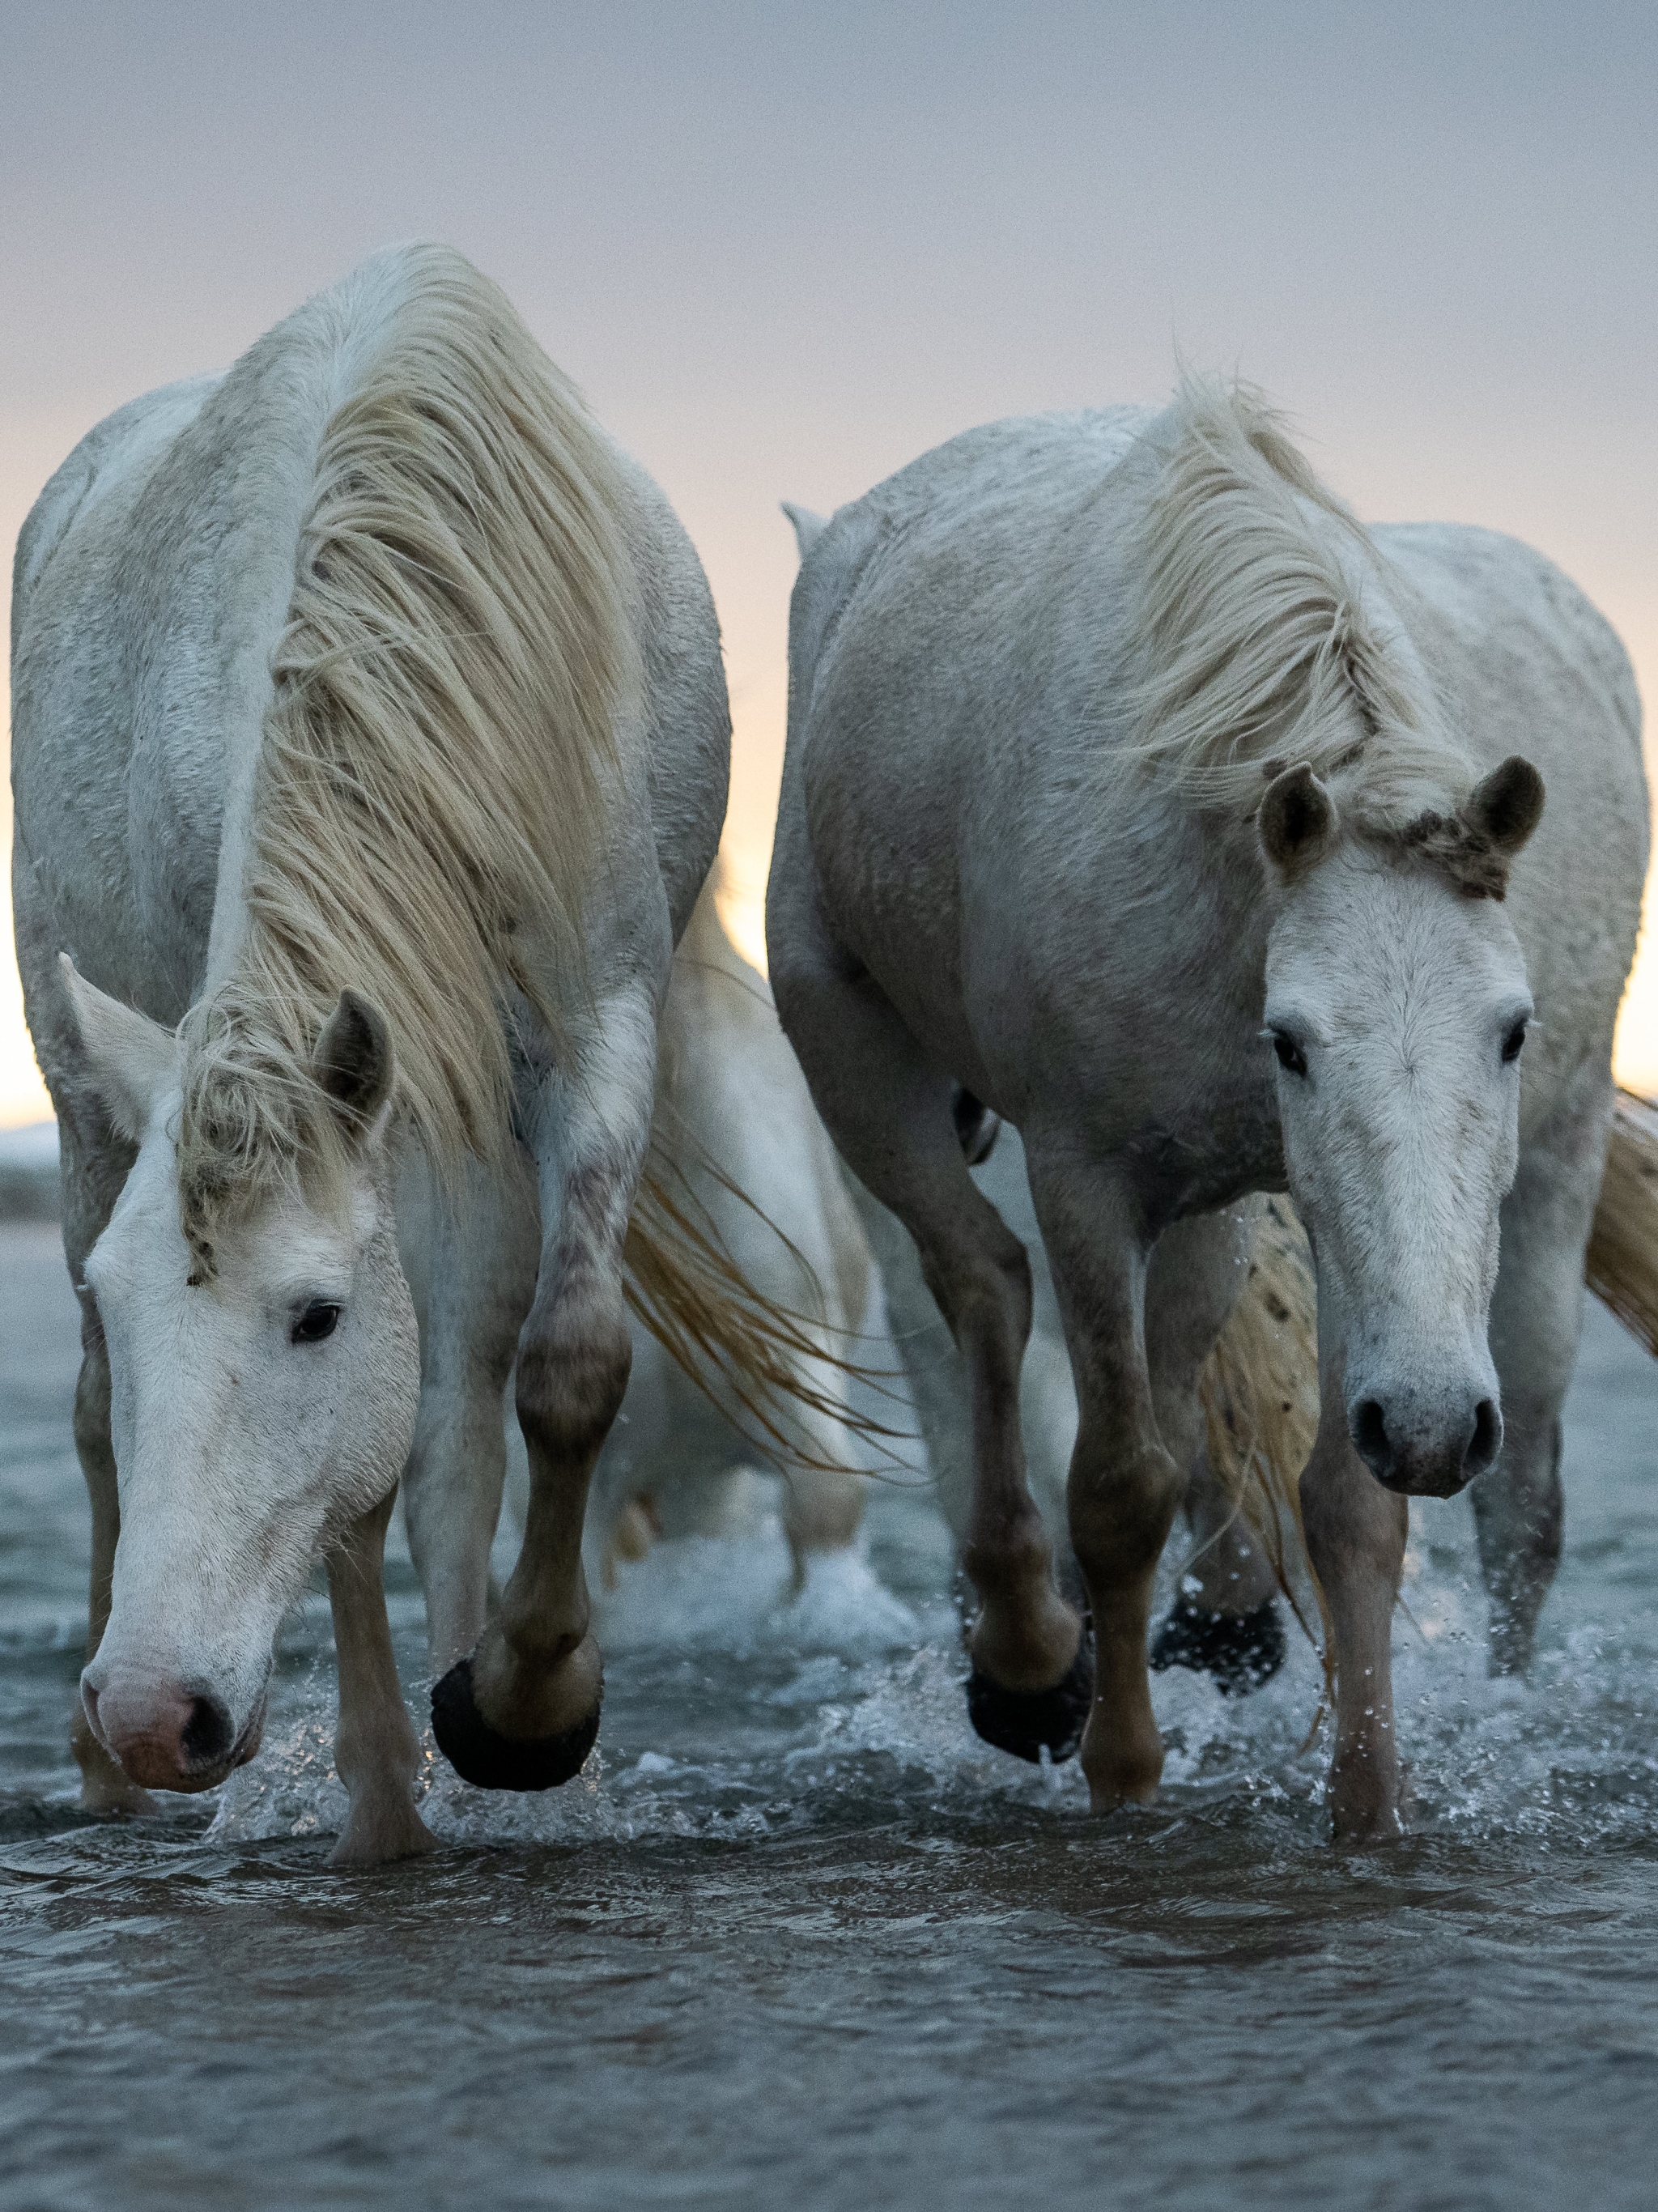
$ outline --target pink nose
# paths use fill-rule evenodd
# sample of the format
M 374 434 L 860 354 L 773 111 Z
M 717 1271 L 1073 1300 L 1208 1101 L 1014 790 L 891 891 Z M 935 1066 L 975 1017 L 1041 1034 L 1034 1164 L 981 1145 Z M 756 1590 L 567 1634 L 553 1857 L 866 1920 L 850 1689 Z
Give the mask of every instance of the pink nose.
M 82 1696 L 93 1731 L 120 1764 L 131 1780 L 143 1787 L 189 1793 L 211 1787 L 225 1778 L 239 1752 L 229 1714 L 218 1698 L 173 1684 L 125 1687 L 118 1681 L 107 1683 L 101 1692 L 83 1680 Z

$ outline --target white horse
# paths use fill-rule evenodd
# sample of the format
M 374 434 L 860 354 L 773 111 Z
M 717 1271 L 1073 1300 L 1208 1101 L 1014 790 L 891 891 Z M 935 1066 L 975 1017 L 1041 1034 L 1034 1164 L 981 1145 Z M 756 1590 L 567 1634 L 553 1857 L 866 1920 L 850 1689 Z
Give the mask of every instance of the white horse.
M 327 1559 L 341 1672 L 337 1765 L 351 1801 L 339 1859 L 376 1860 L 425 1846 L 411 1792 L 417 1749 L 398 1690 L 380 1583 L 383 1534 L 399 1470 L 410 1460 L 410 1528 L 447 1673 L 433 1695 L 439 1743 L 463 1775 L 488 1787 L 545 1788 L 578 1770 L 596 1733 L 602 1680 L 580 1555 L 587 1481 L 629 1377 L 623 1240 L 652 1273 L 658 1307 L 717 1340 L 736 1308 L 661 1206 L 629 1224 L 651 1132 L 659 1009 L 724 816 L 729 724 L 714 610 L 696 556 L 658 490 L 605 440 L 496 289 L 446 248 L 390 251 L 287 319 L 230 370 L 137 400 L 88 434 L 42 494 L 18 546 L 14 641 L 15 907 L 27 1014 L 62 1127 L 66 1251 L 85 1316 L 75 1431 L 94 1506 L 91 1646 L 76 1745 L 90 1804 L 214 1784 L 257 1748 L 274 1629 L 320 1554 Z M 522 1554 L 488 1620 L 488 1545 L 500 1498 L 501 1384 L 513 1362 L 531 1486 Z M 394 1195 L 404 1129 L 442 1194 L 400 1225 Z M 422 1343 L 398 1242 L 421 1237 L 427 1290 Z
M 1442 525 L 1362 530 L 1251 396 L 1191 385 L 1163 414 L 1122 410 L 1001 423 L 953 440 L 835 515 L 806 554 L 792 605 L 790 732 L 767 918 L 774 996 L 826 1123 L 858 1175 L 905 1223 L 973 1377 L 974 1493 L 964 1564 L 980 1595 L 970 1699 L 981 1732 L 1015 1750 L 1065 1749 L 1088 1705 L 1082 1759 L 1099 1808 L 1154 1793 L 1163 1762 L 1145 1675 L 1151 1577 L 1185 1482 L 1169 1437 L 1236 1282 L 1230 1207 L 1245 1192 L 1290 1188 L 1317 1258 L 1322 1422 L 1301 1487 L 1309 1547 L 1331 1604 L 1340 1693 L 1331 1802 L 1339 1834 L 1391 1833 L 1399 1818 L 1388 1642 L 1410 1494 L 1448 1495 L 1473 1479 L 1498 1668 L 1523 1667 L 1559 1546 L 1558 1415 L 1579 1330 L 1584 1253 L 1607 1139 L 1612 1030 L 1637 925 L 1648 825 L 1635 685 L 1618 641 L 1570 583 L 1535 553 L 1486 532 Z M 969 1180 L 958 1134 L 951 1079 L 1020 1128 L 1081 1408 L 1068 1508 L 1098 1648 L 1093 1690 L 1081 1622 L 1053 1587 L 1049 1546 L 1023 1477 L 1016 1390 L 1031 1298 L 1025 1254 Z

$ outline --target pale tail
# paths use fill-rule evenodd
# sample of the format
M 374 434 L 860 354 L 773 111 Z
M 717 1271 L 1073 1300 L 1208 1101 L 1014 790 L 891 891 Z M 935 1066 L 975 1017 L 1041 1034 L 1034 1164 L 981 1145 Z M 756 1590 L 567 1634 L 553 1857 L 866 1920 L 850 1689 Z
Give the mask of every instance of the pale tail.
M 823 1457 L 799 1419 L 804 1412 L 838 1425 L 890 1468 L 905 1465 L 893 1448 L 911 1441 L 911 1431 L 859 1412 L 813 1380 L 813 1372 L 829 1367 L 890 1396 L 896 1376 L 857 1364 L 825 1326 L 822 1291 L 810 1263 L 786 1236 L 704 1152 L 695 1164 L 748 1207 L 788 1249 L 799 1267 L 803 1304 L 791 1310 L 766 1298 L 749 1282 L 698 1198 L 685 1168 L 656 1130 L 629 1226 L 624 1249 L 624 1294 L 634 1314 L 695 1386 L 744 1433 L 759 1457 L 783 1472 L 876 1473 L 877 1467 L 850 1468 Z

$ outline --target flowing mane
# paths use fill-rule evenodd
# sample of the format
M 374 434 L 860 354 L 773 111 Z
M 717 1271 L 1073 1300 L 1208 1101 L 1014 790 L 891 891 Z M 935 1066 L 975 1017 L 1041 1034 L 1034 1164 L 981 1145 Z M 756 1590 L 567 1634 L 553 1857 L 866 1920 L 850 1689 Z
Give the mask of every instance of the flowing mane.
M 295 582 L 256 767 L 245 882 L 246 929 L 230 974 L 187 1016 L 179 1159 L 182 1218 L 199 1267 L 211 1273 L 214 1217 L 299 1173 L 325 1186 L 339 1165 L 341 1133 L 309 1068 L 319 1033 L 345 985 L 378 1002 L 392 1025 L 399 1099 L 440 1174 L 466 1149 L 496 1155 L 508 1140 L 509 1069 L 502 1004 L 518 988 L 557 1034 L 561 1004 L 584 980 L 583 911 L 616 765 L 612 719 L 639 684 L 619 466 L 582 404 L 497 289 L 452 250 L 424 246 L 402 254 L 408 289 L 375 358 L 326 424 L 296 550 Z
M 1135 732 L 1132 749 L 1200 805 L 1253 810 L 1268 762 L 1309 763 L 1321 778 L 1339 777 L 1344 812 L 1374 834 L 1397 836 L 1427 810 L 1450 815 L 1473 781 L 1469 762 L 1445 729 L 1424 673 L 1386 598 L 1388 579 L 1382 556 L 1353 514 L 1320 483 L 1288 436 L 1283 420 L 1252 389 L 1187 377 L 1172 405 L 1144 434 L 1157 468 L 1133 543 L 1128 631 L 1135 644 L 1126 706 Z

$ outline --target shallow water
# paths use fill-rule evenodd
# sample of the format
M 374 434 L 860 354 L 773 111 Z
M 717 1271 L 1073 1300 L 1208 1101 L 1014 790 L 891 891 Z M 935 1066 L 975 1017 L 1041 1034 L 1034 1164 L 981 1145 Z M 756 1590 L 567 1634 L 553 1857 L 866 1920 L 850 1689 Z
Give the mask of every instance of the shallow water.
M 1496 2207 L 1650 2204 L 1658 2142 L 1658 1370 L 1594 1309 L 1567 1419 L 1568 1550 L 1532 1687 L 1503 1694 L 1486 1683 L 1467 1505 L 1430 1507 L 1416 1525 L 1399 1641 L 1400 1726 L 1415 1791 L 1412 1838 L 1381 1850 L 1337 1854 L 1323 1842 L 1318 1750 L 1303 1751 L 1318 1681 L 1304 1650 L 1267 1691 L 1234 1705 L 1189 1675 L 1155 1678 L 1170 1779 L 1157 1808 L 1090 1823 L 1075 1770 L 1028 1770 L 975 1744 L 962 1716 L 947 1548 L 923 1499 L 884 1493 L 872 1513 L 870 1551 L 784 1607 L 781 1539 L 667 1547 L 629 1573 L 608 1609 L 605 1728 L 591 1771 L 551 1798 L 502 1802 L 432 1769 L 426 1816 L 452 1847 L 416 1865 L 340 1878 L 323 1864 L 341 1797 L 328 1770 L 333 1698 L 326 1601 L 313 1595 L 285 1631 L 265 1752 L 226 1792 L 127 1826 L 82 1823 L 64 1735 L 84 1635 L 85 1508 L 68 1434 L 75 1317 L 52 1229 L 0 1231 L 0 2209 L 98 2206 L 976 2207 L 981 2205 Z M 404 1557 L 390 1570 L 395 1624 L 412 1707 L 422 1705 L 421 1604 Z

